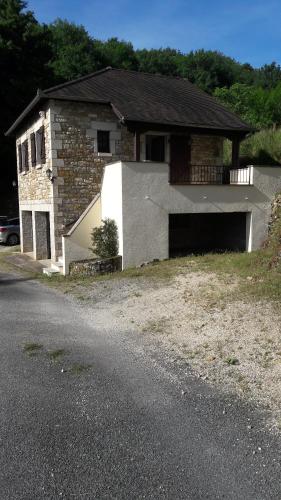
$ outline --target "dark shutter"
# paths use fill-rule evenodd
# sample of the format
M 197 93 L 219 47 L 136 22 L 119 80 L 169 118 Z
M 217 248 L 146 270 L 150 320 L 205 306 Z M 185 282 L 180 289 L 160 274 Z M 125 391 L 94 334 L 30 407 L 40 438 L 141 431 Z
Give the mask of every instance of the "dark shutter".
M 22 150 L 22 170 L 24 171 L 28 171 L 29 167 L 28 158 L 28 143 L 26 139 L 22 144 L 21 148 Z
M 36 132 L 36 163 L 39 164 L 45 163 L 46 158 L 45 151 L 45 139 L 44 126 L 41 126 Z
M 44 127 L 43 125 L 40 129 L 41 141 L 41 148 L 40 153 L 41 163 L 45 163 L 46 158 L 45 151 L 45 134 Z
M 21 144 L 19 144 L 17 149 L 18 151 L 18 161 L 19 173 L 23 172 L 22 171 L 22 148 Z
M 29 166 L 28 149 L 28 142 L 27 140 L 25 141 L 24 142 L 25 157 L 24 168 L 27 172 L 29 170 Z
M 35 139 L 35 135 L 33 132 L 30 137 L 31 147 L 31 163 L 33 167 L 36 165 L 36 148 Z

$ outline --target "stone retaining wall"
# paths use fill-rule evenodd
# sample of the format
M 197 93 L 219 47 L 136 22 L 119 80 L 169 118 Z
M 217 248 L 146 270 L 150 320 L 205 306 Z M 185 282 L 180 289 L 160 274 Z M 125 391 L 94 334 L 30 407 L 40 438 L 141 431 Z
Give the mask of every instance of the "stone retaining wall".
M 75 275 L 88 276 L 92 276 L 104 274 L 111 273 L 122 270 L 122 257 L 120 256 L 111 258 L 105 259 L 96 260 L 98 259 L 83 260 L 70 263 L 69 270 L 69 274 L 73 276 Z

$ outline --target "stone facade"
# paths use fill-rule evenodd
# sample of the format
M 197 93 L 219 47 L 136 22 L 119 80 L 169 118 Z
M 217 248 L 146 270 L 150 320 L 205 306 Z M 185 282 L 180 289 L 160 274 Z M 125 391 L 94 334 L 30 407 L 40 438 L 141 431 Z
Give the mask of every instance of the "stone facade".
M 222 165 L 223 159 L 223 137 L 203 135 L 192 135 L 191 140 L 191 165 Z
M 51 201 L 52 195 L 52 185 L 46 175 L 46 170 L 51 167 L 51 150 L 50 121 L 50 110 L 46 107 L 42 109 L 44 116 L 38 118 L 34 116 L 27 124 L 25 130 L 17 137 L 16 144 L 18 172 L 19 203 L 34 201 L 39 202 L 44 200 L 44 202 Z M 31 149 L 30 138 L 31 134 L 36 132 L 41 126 L 44 126 L 45 134 L 45 140 L 46 162 L 43 164 L 39 164 L 34 167 L 31 166 Z M 26 139 L 28 142 L 28 156 L 29 170 L 19 173 L 18 145 L 23 144 Z

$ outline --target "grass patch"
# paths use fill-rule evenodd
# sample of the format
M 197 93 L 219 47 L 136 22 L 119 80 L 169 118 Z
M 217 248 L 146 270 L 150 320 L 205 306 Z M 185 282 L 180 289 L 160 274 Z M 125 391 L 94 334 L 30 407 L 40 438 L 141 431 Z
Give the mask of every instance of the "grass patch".
M 229 356 L 229 358 L 228 356 L 225 360 L 225 364 L 226 362 L 229 365 L 233 365 L 231 366 L 237 365 L 239 364 L 239 360 L 237 358 Z
M 58 350 L 53 350 L 48 352 L 48 357 L 54 362 L 59 361 L 66 353 L 67 352 L 63 349 L 56 349 Z
M 119 272 L 94 277 L 66 276 L 57 275 L 50 279 L 39 275 L 39 280 L 51 287 L 57 288 L 66 293 L 74 293 L 76 287 L 88 288 L 94 285 L 94 283 L 102 281 L 126 279 L 150 279 L 156 282 L 168 282 L 176 276 L 180 274 L 187 274 L 188 272 L 197 271 L 213 272 L 221 276 L 222 280 L 229 278 L 234 278 L 239 280 L 239 286 L 234 289 L 235 298 L 246 296 L 255 299 L 269 299 L 275 301 L 281 301 L 281 266 L 270 266 L 270 263 L 274 257 L 275 253 L 274 249 L 269 247 L 265 249 L 260 250 L 250 253 L 237 253 L 233 252 L 217 254 L 194 255 L 167 260 L 147 265 L 141 268 L 132 268 Z M 83 298 L 81 294 L 79 298 Z
M 69 373 L 73 374 L 74 375 L 79 375 L 86 372 L 90 370 L 91 366 L 92 365 L 85 365 L 77 363 L 75 363 L 68 369 Z
M 39 350 L 41 350 L 43 346 L 41 344 L 29 342 L 26 342 L 23 347 L 24 352 L 28 354 L 29 355 L 33 355 L 37 354 Z

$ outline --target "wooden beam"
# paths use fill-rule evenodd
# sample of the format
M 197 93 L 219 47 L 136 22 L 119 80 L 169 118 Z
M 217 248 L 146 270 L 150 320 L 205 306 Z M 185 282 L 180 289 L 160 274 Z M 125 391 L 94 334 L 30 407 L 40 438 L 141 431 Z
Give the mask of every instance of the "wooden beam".
M 140 132 L 136 130 L 135 132 L 134 139 L 134 151 L 135 161 L 138 162 L 140 161 Z
M 239 168 L 240 163 L 239 162 L 239 156 L 240 142 L 240 138 L 236 136 L 235 135 L 232 139 L 232 167 L 235 168 Z

